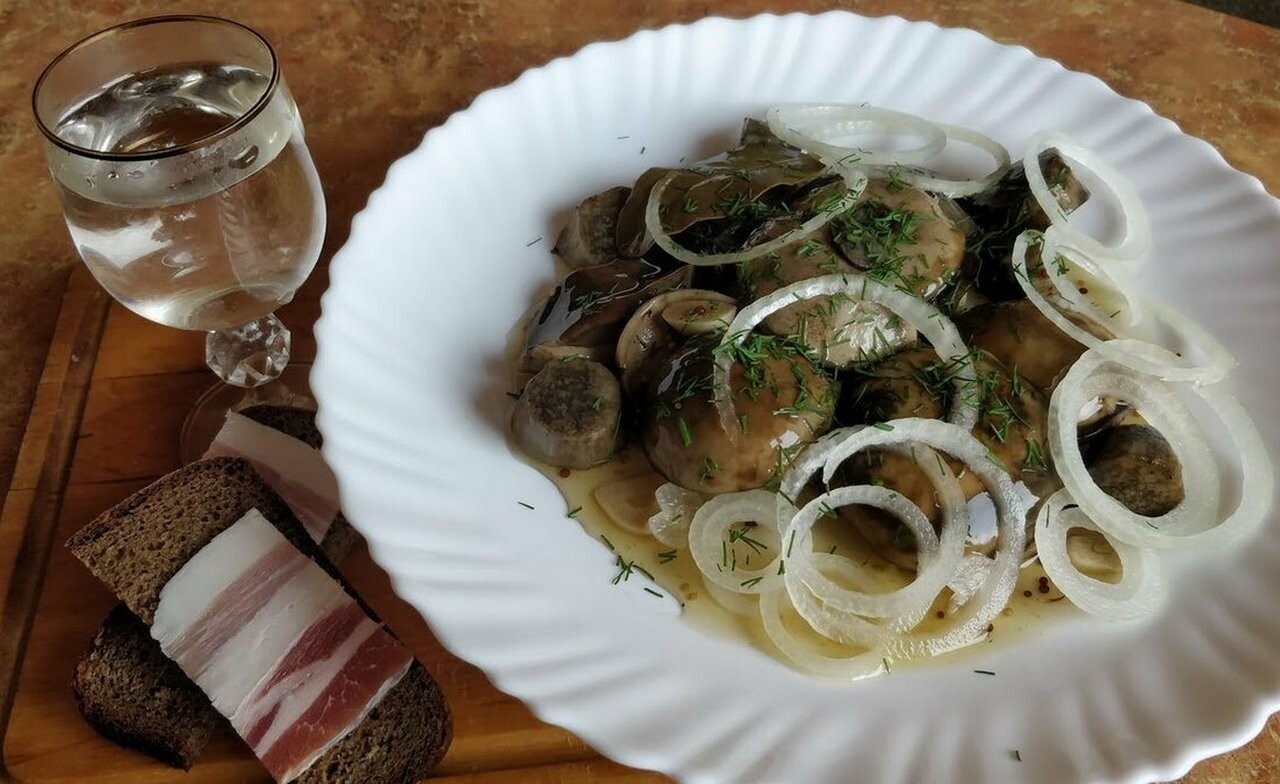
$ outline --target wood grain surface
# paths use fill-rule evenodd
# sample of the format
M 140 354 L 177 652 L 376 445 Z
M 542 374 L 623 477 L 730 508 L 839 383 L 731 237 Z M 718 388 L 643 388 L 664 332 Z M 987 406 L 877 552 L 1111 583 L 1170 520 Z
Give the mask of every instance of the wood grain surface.
M 847 2 L 640 0 L 578 4 L 559 0 L 354 3 L 326 0 L 314 3 L 223 2 L 217 11 L 257 26 L 276 42 L 305 119 L 331 211 L 325 258 L 344 241 L 349 221 L 392 160 L 415 146 L 423 133 L 486 88 L 508 81 L 524 69 L 598 39 L 620 38 L 639 27 L 695 19 L 711 11 L 740 16 L 766 10 L 817 10 L 842 7 L 976 28 L 1002 41 L 1022 43 L 1073 68 L 1091 72 L 1218 145 L 1234 164 L 1261 177 L 1274 193 L 1280 184 L 1280 33 L 1169 0 L 918 0 Z M 66 536 L 110 505 L 177 465 L 177 431 L 192 401 L 213 381 L 202 365 L 201 336 L 151 325 L 115 305 L 98 333 L 84 325 L 101 322 L 103 299 L 82 270 L 70 278 L 0 522 L 0 720 L 9 715 L 2 756 L 5 775 L 26 782 L 190 782 L 267 781 L 265 774 L 234 737 L 220 737 L 188 775 L 102 740 L 78 717 L 69 690 L 70 670 L 114 600 L 60 546 Z M 497 691 L 479 671 L 446 653 L 362 551 L 343 564 L 349 579 L 434 672 L 455 711 L 457 738 L 438 775 L 447 782 L 658 782 L 666 779 L 605 761 L 570 733 L 539 722 L 523 704 Z M 5 99 L 65 42 L 122 19 L 164 11 L 209 11 L 206 3 L 121 0 L 99 4 L 8 4 L 0 0 L 0 54 L 14 54 L 0 84 Z M 30 155 L 31 139 L 0 113 L 0 162 L 19 159 L 18 176 L 32 183 L 31 194 L 22 193 L 30 227 L 0 212 L 0 251 L 21 242 L 45 252 L 50 242 L 23 239 L 35 231 L 58 231 L 55 201 Z M 1280 780 L 1280 726 L 1275 719 L 1250 746 L 1201 764 L 1184 780 L 1198 784 L 1260 784 Z M 304 362 L 315 350 L 308 330 L 327 280 L 322 267 L 281 315 L 295 330 L 296 357 Z M 53 255 L 67 257 L 65 239 Z

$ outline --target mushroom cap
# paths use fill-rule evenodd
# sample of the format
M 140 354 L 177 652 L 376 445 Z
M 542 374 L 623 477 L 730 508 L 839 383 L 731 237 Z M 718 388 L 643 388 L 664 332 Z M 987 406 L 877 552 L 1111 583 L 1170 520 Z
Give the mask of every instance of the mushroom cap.
M 683 344 L 685 338 L 728 327 L 736 312 L 736 303 L 733 298 L 719 292 L 700 289 L 678 289 L 658 295 L 642 305 L 633 313 L 618 338 L 615 355 L 623 386 L 629 393 L 641 392 L 653 381 L 668 354 Z
M 712 392 L 713 342 L 704 339 L 692 341 L 688 347 L 670 356 L 662 373 L 650 387 L 648 404 L 642 414 L 641 441 L 654 468 L 676 485 L 702 493 L 715 494 L 762 487 L 779 474 L 790 456 L 825 432 L 831 423 L 835 394 L 835 386 L 804 353 L 771 336 L 758 336 L 767 347 L 749 366 L 736 361 L 729 372 L 734 406 L 740 425 L 734 433 L 725 432 Z

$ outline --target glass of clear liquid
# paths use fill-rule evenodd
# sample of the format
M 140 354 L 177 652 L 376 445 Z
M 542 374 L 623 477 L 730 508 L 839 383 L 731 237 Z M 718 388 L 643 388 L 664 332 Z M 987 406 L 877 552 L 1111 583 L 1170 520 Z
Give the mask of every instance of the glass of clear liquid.
M 173 327 L 206 332 L 206 363 L 230 388 L 204 397 L 184 429 L 184 441 L 211 437 L 227 408 L 248 390 L 278 379 L 289 361 L 290 333 L 272 312 L 290 300 L 317 263 L 324 237 L 326 212 L 320 182 L 304 139 L 302 123 L 272 47 L 259 33 L 234 21 L 204 16 L 166 16 L 133 21 L 99 32 L 71 46 L 48 65 L 34 86 L 33 107 L 71 238 L 89 271 L 118 302 L 147 319 Z M 184 458 L 198 456 L 205 444 L 183 444 Z M 193 428 L 196 416 L 208 422 Z

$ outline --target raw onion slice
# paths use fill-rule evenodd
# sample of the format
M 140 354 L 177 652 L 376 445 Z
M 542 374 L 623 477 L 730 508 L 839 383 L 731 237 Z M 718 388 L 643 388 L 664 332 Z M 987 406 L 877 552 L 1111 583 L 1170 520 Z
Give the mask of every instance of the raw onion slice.
M 981 150 L 990 156 L 994 165 L 990 173 L 978 178 L 960 179 L 945 178 L 910 168 L 904 168 L 897 172 L 897 178 L 912 187 L 953 198 L 961 198 L 984 192 L 996 185 L 1009 171 L 1011 164 L 1010 156 L 1006 148 L 989 136 L 965 127 L 946 124 L 935 124 L 945 134 L 948 144 L 954 141 L 962 142 Z
M 1068 491 L 1059 489 L 1042 507 L 1036 520 L 1035 539 L 1040 559 L 1047 575 L 1071 602 L 1081 609 L 1097 616 L 1112 619 L 1130 619 L 1149 615 L 1159 608 L 1164 595 L 1161 565 L 1153 551 L 1118 541 L 1100 528 L 1074 503 Z M 1067 550 L 1068 533 L 1077 527 L 1101 534 L 1119 557 L 1123 571 L 1119 583 L 1109 583 L 1083 574 L 1072 561 Z
M 1032 137 L 1026 148 L 1023 163 L 1030 191 L 1053 225 L 1061 231 L 1063 242 L 1099 260 L 1137 261 L 1147 255 L 1152 243 L 1149 219 L 1142 201 L 1129 181 L 1097 153 L 1065 134 L 1054 131 L 1041 131 Z M 1041 152 L 1052 150 L 1091 171 L 1108 186 L 1117 199 L 1125 221 L 1125 237 L 1114 245 L 1107 245 L 1079 229 L 1053 195 L 1046 181 L 1039 160 Z
M 593 492 L 593 497 L 609 519 L 622 529 L 630 533 L 644 535 L 650 532 L 648 523 L 658 484 L 662 478 L 650 473 L 613 482 L 599 486 Z
M 1229 438 L 1235 443 L 1241 459 L 1242 484 L 1239 504 L 1227 517 L 1219 518 L 1221 490 L 1218 468 L 1207 441 L 1172 385 L 1111 361 L 1096 351 L 1088 351 L 1071 367 L 1051 398 L 1049 412 L 1049 446 L 1056 468 L 1072 498 L 1105 534 L 1127 544 L 1156 549 L 1224 546 L 1243 539 L 1261 524 L 1269 507 L 1274 486 L 1270 460 L 1257 429 L 1241 405 L 1222 385 L 1183 384 L 1185 390 L 1200 396 L 1221 421 Z M 1098 487 L 1086 470 L 1078 443 L 1073 415 L 1089 400 L 1102 395 L 1115 395 L 1133 406 L 1167 440 L 1181 463 L 1185 500 L 1167 514 L 1153 518 L 1137 515 Z M 1150 344 L 1132 342 L 1126 349 L 1152 362 L 1170 361 L 1171 353 Z
M 894 629 L 892 620 L 868 618 L 861 615 L 836 609 L 823 602 L 805 585 L 788 583 L 785 592 L 798 615 L 818 634 L 841 644 L 872 648 L 881 646 L 900 633 Z M 864 569 L 844 557 L 828 553 L 813 553 L 811 557 L 819 574 L 839 579 L 854 590 L 872 592 L 876 589 Z
M 714 496 L 700 507 L 695 515 L 689 528 L 689 549 L 705 580 L 729 591 L 738 593 L 759 594 L 781 587 L 780 562 L 783 556 L 781 544 L 770 559 L 763 550 L 752 547 L 760 565 L 755 568 L 746 568 L 746 564 L 736 564 L 731 560 L 732 549 L 737 543 L 730 540 L 732 526 L 749 522 L 757 524 L 755 530 L 770 530 L 777 536 L 780 544 L 778 505 L 775 494 L 765 490 L 750 490 Z
M 939 547 L 939 538 L 922 512 L 904 496 L 888 488 L 868 485 L 837 488 L 819 496 L 802 508 L 793 520 L 790 536 L 795 535 L 799 541 L 800 550 L 788 558 L 788 569 L 783 579 L 791 596 L 806 589 L 827 606 L 836 610 L 870 617 L 891 619 L 888 625 L 898 631 L 909 629 L 919 623 L 942 588 L 952 579 L 963 553 L 964 532 L 950 519 L 949 524 L 960 536 L 950 536 L 951 547 L 944 553 Z M 874 507 L 888 512 L 904 524 L 913 535 L 919 549 L 919 570 L 915 579 L 901 589 L 884 593 L 873 593 L 845 588 L 825 576 L 811 563 L 812 528 L 821 516 L 840 507 L 854 504 Z
M 1162 379 L 1193 381 L 1208 384 L 1224 379 L 1235 361 L 1222 345 L 1192 320 L 1167 307 L 1154 302 L 1144 302 L 1145 308 L 1157 319 L 1182 336 L 1192 346 L 1209 358 L 1209 364 L 1198 366 L 1155 345 L 1132 339 L 1105 341 L 1075 324 L 1053 305 L 1033 284 L 1027 257 L 1032 242 L 1043 241 L 1043 236 L 1024 231 L 1016 240 L 1011 259 L 1015 278 L 1028 298 L 1046 318 L 1078 342 L 1117 363 Z M 1158 354 L 1135 350 L 1134 345 L 1147 345 L 1162 351 Z M 1043 269 L 1051 276 L 1058 274 L 1051 263 Z
M 1142 301 L 1137 294 L 1137 285 L 1124 269 L 1112 267 L 1104 269 L 1085 254 L 1061 243 L 1058 227 L 1050 227 L 1043 235 L 1041 251 L 1041 266 L 1057 293 L 1074 312 L 1114 333 L 1129 336 L 1128 330 L 1138 324 L 1145 314 Z M 1067 271 L 1072 266 L 1085 273 L 1092 279 L 1089 283 L 1091 293 L 1097 296 L 1109 295 L 1124 302 L 1118 312 L 1108 313 L 1096 305 L 1091 297 L 1083 293 L 1071 279 Z M 1059 265 L 1059 256 L 1066 264 Z M 1103 291 L 1095 291 L 1096 287 L 1102 287 Z M 1116 318 L 1123 314 L 1123 320 Z
M 961 361 L 964 365 L 955 372 L 955 394 L 948 420 L 968 430 L 976 424 L 978 411 L 970 402 L 977 399 L 975 375 L 969 356 L 969 350 L 952 321 L 932 305 L 913 295 L 860 274 L 849 273 L 819 276 L 790 284 L 756 300 L 740 310 L 723 337 L 721 345 L 741 344 L 756 327 L 771 315 L 796 302 L 822 296 L 843 295 L 856 300 L 870 300 L 885 306 L 925 336 L 943 361 Z M 729 385 L 731 358 L 726 351 L 717 351 L 713 372 L 713 390 L 723 429 L 733 437 L 738 428 Z
M 877 107 L 846 104 L 799 104 L 774 107 L 768 110 L 766 118 L 770 131 L 780 139 L 824 160 L 845 167 L 862 166 L 923 164 L 934 157 L 946 146 L 946 135 L 939 126 L 918 116 Z M 899 136 L 915 136 L 922 143 L 915 149 L 875 151 L 844 146 L 822 140 L 842 133 L 877 132 Z
M 654 538 L 666 546 L 682 549 L 688 546 L 688 533 L 691 522 L 697 511 L 706 500 L 707 496 L 670 483 L 664 483 L 657 488 L 654 494 L 660 511 L 648 519 L 647 530 Z
M 953 424 L 936 420 L 908 418 L 890 421 L 888 430 L 870 428 L 859 432 L 860 439 L 848 438 L 832 449 L 824 470 L 824 481 L 830 482 L 842 462 L 861 450 L 875 446 L 902 444 L 924 444 L 951 455 L 965 464 L 988 490 L 997 509 L 999 542 L 988 577 L 970 600 L 949 618 L 943 629 L 929 633 L 909 633 L 887 643 L 884 650 L 893 658 L 910 658 L 933 655 L 967 645 L 981 638 L 989 622 L 995 618 L 1007 603 L 1015 586 L 1019 567 L 1025 551 L 1027 507 L 1008 474 L 991 456 L 989 450 L 968 431 Z
M 1105 360 L 1099 353 L 1091 351 L 1084 354 L 1067 372 L 1051 397 L 1049 412 L 1049 445 L 1054 464 L 1067 490 L 1105 532 L 1121 541 L 1149 547 L 1176 545 L 1169 536 L 1186 536 L 1212 527 L 1218 510 L 1221 491 L 1218 470 L 1207 443 L 1190 412 L 1170 386 Z M 1184 500 L 1171 511 L 1154 519 L 1138 515 L 1100 490 L 1089 474 L 1080 449 L 1075 418 L 1088 401 L 1107 395 L 1125 401 L 1168 441 L 1181 465 L 1185 490 Z M 1066 420 L 1072 421 L 1069 429 L 1063 426 Z
M 922 444 L 889 444 L 884 448 L 912 457 L 934 486 L 943 515 L 940 537 L 918 507 L 896 491 L 875 485 L 838 487 L 818 496 L 807 504 L 793 517 L 787 536 L 787 568 L 785 582 L 794 602 L 799 606 L 796 596 L 804 587 L 831 609 L 871 617 L 891 619 L 887 625 L 896 630 L 910 629 L 919 623 L 940 591 L 954 576 L 960 564 L 969 527 L 968 506 L 954 473 L 934 450 Z M 879 593 L 848 589 L 827 578 L 813 565 L 812 530 L 820 517 L 841 507 L 855 504 L 876 507 L 889 513 L 906 525 L 915 539 L 919 554 L 917 575 L 910 584 L 896 591 Z M 875 427 L 852 428 L 849 437 L 840 442 L 840 448 L 859 451 L 882 440 L 877 434 L 884 432 Z M 842 558 L 851 572 L 857 570 L 852 562 Z
M 755 617 L 759 612 L 758 596 L 754 594 L 746 594 L 728 590 L 709 580 L 703 579 L 703 585 L 709 597 L 721 607 L 732 614 L 744 617 Z
M 946 612 L 953 613 L 972 600 L 987 579 L 994 562 L 988 556 L 978 553 L 969 553 L 964 556 L 956 572 L 947 586 L 952 592 Z M 1020 565 L 1024 567 L 1029 564 L 1025 561 Z
M 865 652 L 844 658 L 829 656 L 816 650 L 814 645 L 794 635 L 783 623 L 782 614 L 788 604 L 785 591 L 777 590 L 760 595 L 760 615 L 765 632 L 776 647 L 795 664 L 810 673 L 827 677 L 854 680 L 876 675 L 886 671 L 887 660 L 876 648 L 871 647 Z
M 743 250 L 716 254 L 701 254 L 691 251 L 677 243 L 662 225 L 660 210 L 662 194 L 671 180 L 678 172 L 674 172 L 664 177 L 654 186 L 645 210 L 645 223 L 656 244 L 674 258 L 693 266 L 713 266 L 739 263 L 772 253 L 817 231 L 856 204 L 867 184 L 867 177 L 860 172 L 847 171 L 842 173 L 849 190 L 837 203 L 776 238 Z

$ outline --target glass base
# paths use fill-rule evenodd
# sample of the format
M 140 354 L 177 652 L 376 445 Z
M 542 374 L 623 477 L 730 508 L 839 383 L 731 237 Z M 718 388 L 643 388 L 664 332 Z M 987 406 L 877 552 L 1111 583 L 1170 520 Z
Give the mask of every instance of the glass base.
M 223 383 L 215 384 L 200 396 L 187 416 L 180 433 L 180 454 L 183 465 L 199 459 L 205 452 L 224 423 L 227 412 L 264 404 L 287 406 L 314 410 L 316 406 L 309 383 L 310 363 L 290 363 L 276 379 L 260 386 L 247 389 Z

